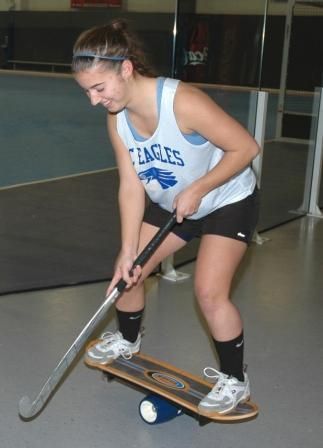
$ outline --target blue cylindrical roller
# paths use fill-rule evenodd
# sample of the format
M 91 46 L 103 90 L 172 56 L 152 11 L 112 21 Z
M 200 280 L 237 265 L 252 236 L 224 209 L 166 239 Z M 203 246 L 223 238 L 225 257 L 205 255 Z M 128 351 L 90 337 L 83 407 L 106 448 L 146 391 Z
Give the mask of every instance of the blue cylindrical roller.
M 162 423 L 173 419 L 179 415 L 182 414 L 182 410 L 165 399 L 156 395 L 152 394 L 145 397 L 140 403 L 139 407 L 139 411 L 140 415 L 145 422 L 152 425 Z

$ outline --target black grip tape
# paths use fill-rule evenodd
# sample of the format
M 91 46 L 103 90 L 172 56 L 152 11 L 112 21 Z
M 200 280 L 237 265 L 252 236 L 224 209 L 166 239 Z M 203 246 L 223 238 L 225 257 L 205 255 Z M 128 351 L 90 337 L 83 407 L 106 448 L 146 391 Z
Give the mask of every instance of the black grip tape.
M 150 259 L 152 255 L 166 237 L 175 224 L 176 222 L 176 211 L 174 211 L 170 219 L 166 223 L 163 227 L 161 227 L 157 233 L 138 256 L 134 262 L 131 269 L 130 276 L 132 271 L 137 265 L 141 267 Z M 117 291 L 122 292 L 126 288 L 127 284 L 123 279 L 120 279 L 116 285 Z

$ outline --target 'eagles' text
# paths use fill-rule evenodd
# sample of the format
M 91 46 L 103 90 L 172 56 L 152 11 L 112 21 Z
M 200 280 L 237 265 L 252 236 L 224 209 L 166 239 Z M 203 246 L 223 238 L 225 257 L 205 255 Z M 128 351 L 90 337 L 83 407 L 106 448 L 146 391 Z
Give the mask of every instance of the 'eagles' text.
M 180 166 L 184 166 L 184 161 L 180 156 L 180 152 L 165 146 L 161 146 L 160 144 L 155 144 L 150 146 L 150 148 L 144 147 L 129 148 L 129 153 L 136 153 L 138 160 L 139 165 L 143 165 L 153 161 L 157 160 L 166 164 L 176 165 Z

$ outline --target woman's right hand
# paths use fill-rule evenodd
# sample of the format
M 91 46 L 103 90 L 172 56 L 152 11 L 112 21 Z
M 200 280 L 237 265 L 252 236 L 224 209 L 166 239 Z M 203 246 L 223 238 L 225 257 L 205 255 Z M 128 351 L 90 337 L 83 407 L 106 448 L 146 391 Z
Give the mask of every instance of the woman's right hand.
M 109 295 L 112 291 L 118 282 L 122 278 L 127 284 L 126 289 L 130 288 L 137 283 L 141 275 L 142 270 L 140 266 L 136 266 L 136 267 L 132 269 L 135 260 L 137 256 L 136 254 L 132 255 L 121 252 L 118 257 L 115 265 L 115 269 L 113 277 L 109 286 L 107 290 L 107 295 Z

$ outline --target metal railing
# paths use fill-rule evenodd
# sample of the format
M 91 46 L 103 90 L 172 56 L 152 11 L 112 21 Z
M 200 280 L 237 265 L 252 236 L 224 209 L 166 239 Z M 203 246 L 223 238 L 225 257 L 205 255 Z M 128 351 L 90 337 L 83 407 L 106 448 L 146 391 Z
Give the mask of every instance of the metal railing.
M 71 64 L 55 62 L 38 61 L 28 60 L 23 60 L 9 59 L 6 64 L 12 66 L 13 69 L 16 70 L 20 67 L 21 69 L 27 66 L 49 68 L 51 72 L 56 72 L 57 67 L 58 68 L 63 69 L 61 68 L 67 69 L 64 71 L 69 71 Z

